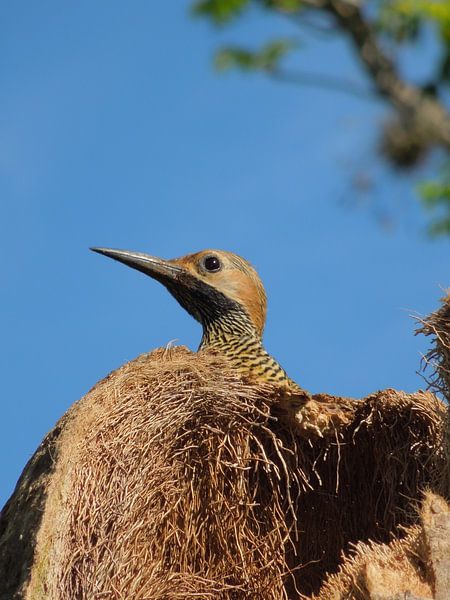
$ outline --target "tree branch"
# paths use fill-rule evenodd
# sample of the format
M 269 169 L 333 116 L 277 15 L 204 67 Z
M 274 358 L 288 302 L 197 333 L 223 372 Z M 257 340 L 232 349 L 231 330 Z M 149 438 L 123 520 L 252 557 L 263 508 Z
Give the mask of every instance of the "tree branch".
M 384 52 L 378 44 L 377 36 L 372 26 L 364 16 L 358 3 L 345 0 L 325 0 L 320 6 L 333 15 L 343 30 L 349 37 L 366 71 L 370 76 L 379 95 L 387 99 L 397 110 L 401 119 L 421 132 L 424 139 L 431 143 L 450 149 L 450 116 L 446 107 L 436 98 L 425 93 L 418 87 L 407 83 L 399 76 L 395 64 Z M 312 7 L 317 5 L 307 2 Z

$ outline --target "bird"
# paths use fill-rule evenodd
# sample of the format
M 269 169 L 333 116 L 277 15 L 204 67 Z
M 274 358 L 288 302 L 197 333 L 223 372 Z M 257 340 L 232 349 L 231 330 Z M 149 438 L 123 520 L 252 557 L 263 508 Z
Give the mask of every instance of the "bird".
M 221 355 L 242 375 L 259 382 L 272 384 L 285 392 L 304 394 L 304 390 L 290 378 L 281 366 L 265 349 L 263 343 L 263 332 L 266 320 L 267 304 L 265 289 L 257 272 L 247 260 L 231 252 L 220 250 L 205 250 L 174 259 L 166 260 L 140 252 L 99 247 L 91 247 L 92 251 L 120 262 L 147 275 L 161 283 L 187 312 L 201 324 L 203 332 L 198 351 L 212 351 Z

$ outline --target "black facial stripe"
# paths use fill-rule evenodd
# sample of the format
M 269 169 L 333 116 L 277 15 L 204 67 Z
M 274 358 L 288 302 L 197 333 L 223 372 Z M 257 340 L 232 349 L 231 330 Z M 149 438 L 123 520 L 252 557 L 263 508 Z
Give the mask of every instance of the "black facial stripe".
M 174 296 L 184 309 L 196 319 L 205 325 L 218 320 L 227 320 L 227 315 L 234 315 L 237 322 L 241 321 L 251 323 L 249 315 L 242 306 L 236 301 L 230 298 L 215 288 L 189 274 L 182 275 L 184 281 L 180 281 L 174 284 L 170 282 L 165 284 L 170 293 Z M 236 319 L 237 315 L 242 318 Z

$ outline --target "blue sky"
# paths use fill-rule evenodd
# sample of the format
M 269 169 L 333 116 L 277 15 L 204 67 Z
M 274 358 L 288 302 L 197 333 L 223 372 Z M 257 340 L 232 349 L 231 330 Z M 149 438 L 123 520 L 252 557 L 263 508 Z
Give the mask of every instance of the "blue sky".
M 413 335 L 412 311 L 425 314 L 436 308 L 443 287 L 449 286 L 448 241 L 430 242 L 423 233 L 422 214 L 411 191 L 413 181 L 379 166 L 374 148 L 377 127 L 385 115 L 384 105 L 344 95 L 274 83 L 261 76 L 217 75 L 210 66 L 213 49 L 225 42 L 261 43 L 271 35 L 299 35 L 303 50 L 294 64 L 306 71 L 338 75 L 366 84 L 346 44 L 338 39 L 326 41 L 295 29 L 282 19 L 273 21 L 259 14 L 223 32 L 189 17 L 187 2 L 49 1 L 34 3 L 4 3 L 0 9 L 0 198 L 2 210 L 1 318 L 2 412 L 0 443 L 0 505 L 8 498 L 25 463 L 60 416 L 100 378 L 137 355 L 174 340 L 196 350 L 201 329 L 157 283 L 132 270 L 89 252 L 88 246 L 99 245 L 142 251 L 170 258 L 209 247 L 233 250 L 256 264 L 270 299 L 265 344 L 297 382 L 311 390 L 359 397 L 386 386 L 413 391 L 425 385 L 416 372 L 428 341 Z M 405 59 L 404 67 L 417 77 L 431 48 L 425 47 Z M 362 196 L 351 183 L 357 172 L 376 176 L 376 188 Z M 431 172 L 425 164 L 416 181 Z

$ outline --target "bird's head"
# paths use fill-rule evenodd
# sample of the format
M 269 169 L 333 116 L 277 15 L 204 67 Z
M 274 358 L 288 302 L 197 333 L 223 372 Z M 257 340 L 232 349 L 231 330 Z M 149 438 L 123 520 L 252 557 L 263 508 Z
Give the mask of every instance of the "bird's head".
M 105 248 L 92 248 L 92 250 L 121 262 L 148 275 L 163 284 L 185 309 L 206 328 L 214 322 L 228 323 L 228 327 L 236 327 L 239 332 L 253 328 L 257 335 L 261 338 L 266 318 L 266 297 L 263 285 L 255 269 L 244 259 L 232 253 L 218 250 L 205 250 L 176 259 L 165 260 L 142 253 Z

